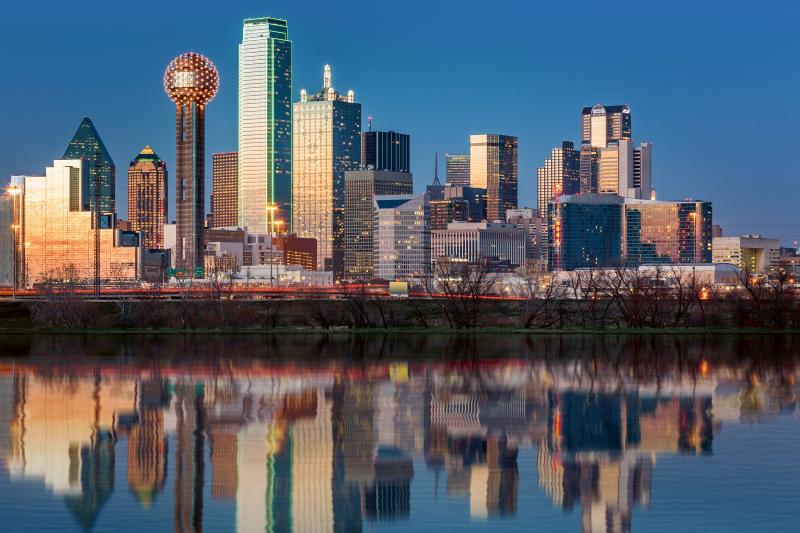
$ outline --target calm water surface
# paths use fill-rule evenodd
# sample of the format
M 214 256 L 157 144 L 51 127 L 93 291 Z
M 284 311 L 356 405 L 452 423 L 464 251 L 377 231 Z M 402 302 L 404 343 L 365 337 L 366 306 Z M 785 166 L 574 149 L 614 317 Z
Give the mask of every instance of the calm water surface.
M 79 336 L 8 337 L 0 340 L 0 530 L 19 531 L 450 531 L 661 532 L 796 531 L 800 507 L 800 412 L 799 408 L 800 337 L 622 336 L 242 336 Z

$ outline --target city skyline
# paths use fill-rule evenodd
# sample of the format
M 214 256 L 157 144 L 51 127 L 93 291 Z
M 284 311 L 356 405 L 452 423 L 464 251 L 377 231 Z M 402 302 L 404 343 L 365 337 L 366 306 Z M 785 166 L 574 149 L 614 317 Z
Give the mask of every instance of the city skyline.
M 36 174 L 59 155 L 83 115 L 93 119 L 115 161 L 131 160 L 144 144 L 169 147 L 171 123 L 162 119 L 167 102 L 161 101 L 158 84 L 138 80 L 158 79 L 161 64 L 184 49 L 193 49 L 213 56 L 220 69 L 223 91 L 209 113 L 208 153 L 236 150 L 236 50 L 244 17 L 268 15 L 287 19 L 292 27 L 294 74 L 291 101 L 298 101 L 301 86 L 312 87 L 322 64 L 335 64 L 340 75 L 358 89 L 365 113 L 375 117 L 373 128 L 409 132 L 414 138 L 412 169 L 417 175 L 416 192 L 427 186 L 433 153 L 464 153 L 470 132 L 501 131 L 520 138 L 519 206 L 534 206 L 535 169 L 562 139 L 580 141 L 579 109 L 599 103 L 627 103 L 637 113 L 635 139 L 657 144 L 653 176 L 661 199 L 701 198 L 716 203 L 715 220 L 728 234 L 759 233 L 779 237 L 785 244 L 796 237 L 800 225 L 792 219 L 790 198 L 742 194 L 754 173 L 774 175 L 777 169 L 790 168 L 789 121 L 780 112 L 788 109 L 798 83 L 797 75 L 784 70 L 780 43 L 787 33 L 781 27 L 790 17 L 767 18 L 758 12 L 749 23 L 747 32 L 761 32 L 779 53 L 765 56 L 732 40 L 737 20 L 732 31 L 711 23 L 711 8 L 695 9 L 691 20 L 680 19 L 687 41 L 668 47 L 660 43 L 669 21 L 680 16 L 680 9 L 646 8 L 662 17 L 665 27 L 629 28 L 640 49 L 649 44 L 651 61 L 639 61 L 625 73 L 603 74 L 599 65 L 581 73 L 593 80 L 574 87 L 575 78 L 554 76 L 560 72 L 546 58 L 554 45 L 546 42 L 549 30 L 527 42 L 527 33 L 505 17 L 507 43 L 520 51 L 507 58 L 485 63 L 494 48 L 481 53 L 482 66 L 497 78 L 482 92 L 476 83 L 449 82 L 458 88 L 440 93 L 429 89 L 455 78 L 472 51 L 461 38 L 479 14 L 471 5 L 459 10 L 450 31 L 459 46 L 444 43 L 437 50 L 449 60 L 442 69 L 437 56 L 420 61 L 422 42 L 392 50 L 400 63 L 391 65 L 373 61 L 373 51 L 364 49 L 361 41 L 388 29 L 422 33 L 445 20 L 445 6 L 434 8 L 426 20 L 404 25 L 410 13 L 372 27 L 360 16 L 353 20 L 342 20 L 344 27 L 314 35 L 322 20 L 333 15 L 326 9 L 310 13 L 280 2 L 267 10 L 254 4 L 237 7 L 222 17 L 198 13 L 200 27 L 213 25 L 221 31 L 213 32 L 181 29 L 143 44 L 124 29 L 110 39 L 105 53 L 124 50 L 131 63 L 109 61 L 103 70 L 116 92 L 90 89 L 82 93 L 65 83 L 33 109 L 25 105 L 36 92 L 23 82 L 4 88 L 2 101 L 10 103 L 12 120 L 24 109 L 29 113 L 20 130 L 2 140 L 9 149 L 0 158 L 3 182 L 11 175 Z M 48 40 L 28 46 L 25 57 L 36 57 L 37 72 L 21 58 L 10 57 L 11 74 L 34 85 L 48 69 L 68 80 L 80 76 L 56 66 L 70 50 L 56 50 Z M 726 158 L 727 132 L 735 126 L 752 157 Z M 728 112 L 743 101 L 770 101 L 762 113 L 742 114 Z M 125 182 L 118 178 L 116 195 L 120 218 L 127 218 Z M 129 66 L 137 67 L 137 82 L 118 88 Z M 165 24 L 173 24 L 179 14 L 169 6 L 160 6 Z M 89 14 L 89 21 L 115 14 L 113 9 L 102 7 Z M 756 152 L 770 149 L 770 169 L 763 169 Z M 516 9 L 544 17 L 549 8 L 520 6 Z M 534 82 L 533 98 L 520 99 L 520 88 Z M 174 152 L 159 151 L 169 167 L 174 168 Z M 564 52 L 573 53 L 585 39 L 579 36 Z M 359 37 L 345 37 L 348 28 L 359 24 Z M 766 77 L 776 83 L 755 87 L 755 80 Z M 10 27 L 10 51 L 20 51 Z M 702 38 L 703 54 L 695 56 L 693 47 Z M 778 176 L 778 187 L 790 185 L 789 177 Z M 685 90 L 701 83 L 708 91 Z M 75 15 L 65 12 L 59 21 L 70 21 Z M 14 7 L 22 17 L 29 7 Z M 716 43 L 700 29 L 717 37 Z M 133 46 L 145 53 L 131 54 Z M 587 23 L 576 21 L 576 30 Z M 470 113 L 462 113 L 468 101 Z

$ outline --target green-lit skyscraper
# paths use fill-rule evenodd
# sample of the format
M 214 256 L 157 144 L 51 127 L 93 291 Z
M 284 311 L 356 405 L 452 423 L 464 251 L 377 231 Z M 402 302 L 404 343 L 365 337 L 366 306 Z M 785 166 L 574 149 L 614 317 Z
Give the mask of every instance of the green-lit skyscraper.
M 239 47 L 239 159 L 238 175 L 239 223 L 253 232 L 274 232 L 275 220 L 283 220 L 288 227 L 292 220 L 292 46 L 288 36 L 288 26 L 285 20 L 266 17 L 244 20 L 242 41 Z
M 63 155 L 63 159 L 83 159 L 89 161 L 89 201 L 91 209 L 94 210 L 96 203 L 100 205 L 100 213 L 115 213 L 115 165 L 92 122 L 88 117 L 84 117 Z M 98 186 L 100 191 L 95 191 Z

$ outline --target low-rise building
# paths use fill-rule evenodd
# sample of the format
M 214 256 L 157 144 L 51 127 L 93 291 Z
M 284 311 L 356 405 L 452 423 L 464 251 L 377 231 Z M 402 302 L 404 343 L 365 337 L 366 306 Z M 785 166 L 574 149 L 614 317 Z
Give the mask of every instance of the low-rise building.
M 525 230 L 520 228 L 513 224 L 482 222 L 473 223 L 463 222 L 454 222 L 449 224 L 445 230 L 439 230 L 431 232 L 431 260 L 435 262 L 441 258 L 463 259 L 471 263 L 476 263 L 485 258 L 495 258 L 500 261 L 508 261 L 513 265 L 525 265 L 528 247 L 528 235 Z
M 430 259 L 429 207 L 426 193 L 418 195 L 388 195 L 375 197 L 373 230 L 374 234 L 374 273 L 376 277 L 392 281 L 418 281 L 426 279 L 429 275 Z
M 714 263 L 727 263 L 735 265 L 747 273 L 758 275 L 766 275 L 777 272 L 780 260 L 780 241 L 776 239 L 765 238 L 760 235 L 743 235 L 745 236 L 721 237 L 714 237 L 712 243 L 712 255 Z

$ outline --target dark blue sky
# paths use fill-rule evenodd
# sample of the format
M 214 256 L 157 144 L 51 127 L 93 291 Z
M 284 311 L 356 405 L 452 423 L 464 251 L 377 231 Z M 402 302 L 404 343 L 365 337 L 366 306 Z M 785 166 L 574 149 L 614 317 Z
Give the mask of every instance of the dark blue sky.
M 237 150 L 237 52 L 243 17 L 271 15 L 288 19 L 294 47 L 294 92 L 319 89 L 323 64 L 332 64 L 334 86 L 340 90 L 354 89 L 365 115 L 375 116 L 374 129 L 394 129 L 412 134 L 412 163 L 417 189 L 431 181 L 434 153 L 467 151 L 469 133 L 494 132 L 519 136 L 520 205 L 534 205 L 536 168 L 561 139 L 578 140 L 580 111 L 583 105 L 628 103 L 632 106 L 634 139 L 654 142 L 654 183 L 661 199 L 700 198 L 714 201 L 715 222 L 722 224 L 727 234 L 758 232 L 786 240 L 800 239 L 800 220 L 795 209 L 799 174 L 790 117 L 796 115 L 800 84 L 797 31 L 800 9 L 796 2 L 558 2 L 416 1 L 393 2 L 353 0 L 348 2 L 281 1 L 105 2 L 93 0 L 78 3 L 49 1 L 9 3 L 0 19 L 3 81 L 0 85 L 0 180 L 14 174 L 39 174 L 62 153 L 84 114 L 92 118 L 117 165 L 117 202 L 120 218 L 127 215 L 127 163 L 148 143 L 174 168 L 174 107 L 162 90 L 162 71 L 173 56 L 192 49 L 208 55 L 220 70 L 221 90 L 207 112 L 207 152 Z

